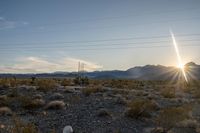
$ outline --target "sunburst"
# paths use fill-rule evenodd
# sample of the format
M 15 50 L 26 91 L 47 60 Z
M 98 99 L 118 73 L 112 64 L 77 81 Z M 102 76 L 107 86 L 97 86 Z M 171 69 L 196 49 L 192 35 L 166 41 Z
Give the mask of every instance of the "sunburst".
M 188 81 L 184 67 L 184 63 L 183 65 L 182 61 L 179 50 L 178 45 L 176 41 L 175 37 L 172 31 L 170 31 L 173 43 L 175 50 L 177 56 L 178 66 L 181 70 L 183 75 L 186 82 L 188 82 Z

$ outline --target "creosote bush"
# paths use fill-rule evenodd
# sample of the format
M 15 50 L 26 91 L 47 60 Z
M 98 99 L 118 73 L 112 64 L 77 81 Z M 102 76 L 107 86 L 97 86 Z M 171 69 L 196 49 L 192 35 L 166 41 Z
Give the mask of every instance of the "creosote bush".
M 61 81 L 61 85 L 64 86 L 68 86 L 72 85 L 72 80 L 70 79 L 64 79 Z
M 147 100 L 141 99 L 135 99 L 137 100 L 133 100 L 127 103 L 128 108 L 127 109 L 125 113 L 126 116 L 129 117 L 137 119 L 141 117 L 150 117 L 151 114 L 150 113 L 154 111 L 157 111 L 159 108 L 158 104 L 154 101 Z
M 175 98 L 175 88 L 173 87 L 169 87 L 171 88 L 163 88 L 161 91 L 161 95 L 165 98 Z
M 76 77 L 73 81 L 75 85 L 85 85 L 83 86 L 89 85 L 89 81 L 88 77 L 83 77 L 80 76 Z
M 189 114 L 190 108 L 189 108 L 185 106 L 181 107 L 174 107 L 166 108 L 162 110 L 161 111 L 157 119 L 158 126 L 164 127 L 163 128 L 166 133 L 171 129 L 177 125 L 175 124 L 179 124 L 178 123 L 187 119 L 190 117 Z
M 82 89 L 82 93 L 86 96 L 88 96 L 92 94 L 93 93 L 95 93 L 103 91 L 102 88 L 102 86 L 89 86 L 87 87 Z
M 111 115 L 111 114 L 108 110 L 104 109 L 100 109 L 97 113 L 97 116 L 102 117 L 112 116 Z
M 33 99 L 29 96 L 20 96 L 19 95 L 18 100 L 21 104 L 22 107 L 26 109 L 34 109 L 39 108 L 44 106 L 45 102 L 44 100 L 40 99 Z
M 37 84 L 39 88 L 39 90 L 43 91 L 47 91 L 52 90 L 56 88 L 56 81 L 52 79 L 38 79 L 37 82 Z
M 59 109 L 65 109 L 65 103 L 62 101 L 54 100 L 56 101 L 52 101 L 48 103 L 45 107 L 46 110 L 51 109 L 56 109 L 54 110 Z
M 39 133 L 39 132 L 34 124 L 30 123 L 26 123 L 19 119 L 18 117 L 14 116 L 13 117 L 13 124 L 14 124 L 12 128 L 10 129 L 10 133 Z
M 7 115 L 11 115 L 12 113 L 11 109 L 7 107 L 0 107 L 0 116 Z

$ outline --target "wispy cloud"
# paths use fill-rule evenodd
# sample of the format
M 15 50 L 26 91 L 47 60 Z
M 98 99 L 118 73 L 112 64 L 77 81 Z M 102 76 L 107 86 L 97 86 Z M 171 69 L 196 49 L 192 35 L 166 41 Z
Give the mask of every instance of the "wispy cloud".
M 40 58 L 36 57 L 28 57 L 24 58 L 18 59 L 18 63 L 15 64 L 11 66 L 0 66 L 0 72 L 3 73 L 38 73 L 47 72 L 64 71 L 77 71 L 77 66 L 79 61 L 85 64 L 85 70 L 88 71 L 92 71 L 97 70 L 102 68 L 102 66 L 91 62 L 79 59 L 71 58 L 64 58 L 57 61 L 52 62 L 45 59 Z
M 4 18 L 5 17 L 0 17 L 0 29 L 14 28 L 15 26 L 15 22 L 14 21 L 10 21 Z
M 11 29 L 22 26 L 26 26 L 30 24 L 29 23 L 25 21 L 15 21 L 9 20 L 3 17 L 0 17 L 0 30 L 5 29 Z

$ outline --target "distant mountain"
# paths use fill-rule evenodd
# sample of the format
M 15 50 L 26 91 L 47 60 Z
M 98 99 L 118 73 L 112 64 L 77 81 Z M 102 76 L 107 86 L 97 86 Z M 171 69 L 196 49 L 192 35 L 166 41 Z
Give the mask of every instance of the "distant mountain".
M 165 80 L 178 79 L 179 77 L 183 77 L 180 69 L 176 67 L 168 67 L 160 65 L 147 65 L 145 66 L 140 66 L 134 67 L 124 71 L 117 70 L 107 71 L 101 71 L 87 72 L 81 73 L 81 75 L 86 76 L 90 78 L 101 79 L 129 79 L 148 80 Z M 75 77 L 79 74 L 76 72 L 63 72 L 60 71 L 52 73 L 32 74 L 0 74 L 0 77 L 13 77 L 13 76 L 21 78 L 25 77 L 29 78 L 30 77 L 51 77 L 55 78 L 59 77 L 63 78 L 68 77 Z M 185 64 L 185 69 L 187 77 L 191 78 L 200 79 L 200 65 L 198 65 L 193 62 L 188 62 L 190 63 Z

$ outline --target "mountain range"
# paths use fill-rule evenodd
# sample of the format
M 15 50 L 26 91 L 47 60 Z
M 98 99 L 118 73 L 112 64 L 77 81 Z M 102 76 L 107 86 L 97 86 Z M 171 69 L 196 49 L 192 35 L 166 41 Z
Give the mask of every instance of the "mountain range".
M 182 72 L 180 68 L 170 66 L 170 67 L 159 65 L 148 65 L 144 66 L 139 66 L 128 69 L 123 71 L 121 70 L 102 71 L 86 72 L 79 73 L 75 72 L 58 72 L 50 73 L 30 74 L 0 74 L 0 77 L 15 77 L 13 76 L 20 78 L 40 77 L 52 77 L 56 78 L 59 77 L 63 78 L 72 77 L 76 77 L 78 74 L 82 76 L 86 76 L 90 78 L 101 79 L 129 79 L 148 80 L 169 80 L 174 79 L 183 78 L 183 76 Z M 186 76 L 190 79 L 200 79 L 200 65 L 198 65 L 193 62 L 186 63 L 184 69 L 186 73 Z

